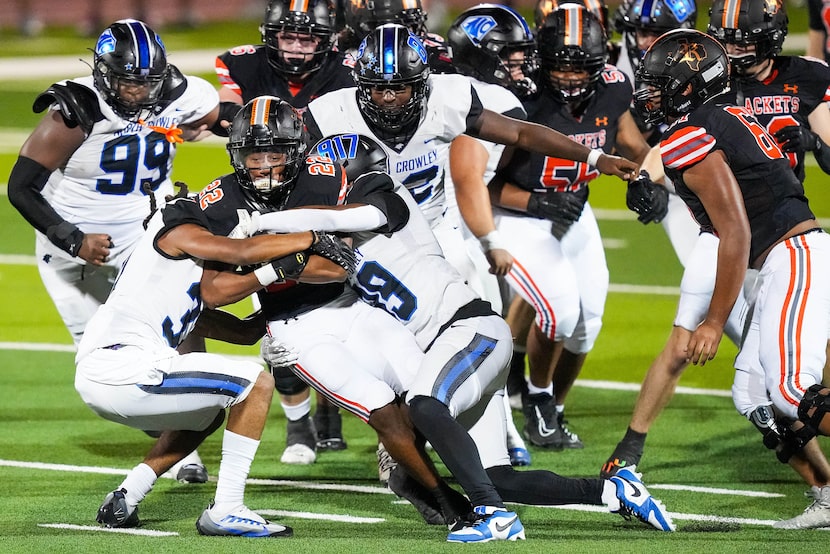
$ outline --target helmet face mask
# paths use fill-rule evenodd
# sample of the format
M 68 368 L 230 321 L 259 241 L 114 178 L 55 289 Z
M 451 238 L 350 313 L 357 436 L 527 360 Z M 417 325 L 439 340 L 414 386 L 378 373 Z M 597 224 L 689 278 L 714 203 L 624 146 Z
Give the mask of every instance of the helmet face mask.
M 313 0 L 303 3 L 292 0 L 271 0 L 266 10 L 265 18 L 260 28 L 262 40 L 266 47 L 266 54 L 269 65 L 278 73 L 286 75 L 304 75 L 318 70 L 322 65 L 328 52 L 332 49 L 335 30 L 335 10 L 330 0 Z
M 607 40 L 603 26 L 592 12 L 579 5 L 573 4 L 566 4 L 550 13 L 537 35 L 538 51 L 542 81 L 560 101 L 571 103 L 580 103 L 589 99 L 596 90 L 596 86 L 607 61 Z M 575 72 L 584 73 L 584 77 L 574 75 Z
M 715 39 L 698 31 L 681 29 L 665 33 L 650 47 L 637 70 L 636 78 L 640 86 L 634 95 L 635 108 L 646 123 L 662 123 L 667 117 L 676 118 L 688 113 L 719 95 L 729 90 L 730 64 L 725 50 Z
M 501 85 L 523 95 L 527 92 L 527 78 L 535 69 L 535 42 L 531 31 L 525 20 L 513 9 L 502 5 L 490 4 L 482 4 L 462 12 L 449 29 L 446 40 L 452 52 L 453 64 L 460 73 L 476 78 L 484 82 Z
M 381 26 L 364 38 L 358 49 L 353 73 L 358 89 L 357 97 L 359 109 L 364 117 L 383 140 L 395 140 L 413 132 L 425 111 L 428 94 L 428 83 L 429 69 L 426 48 L 420 39 L 403 26 L 395 24 L 387 24 Z M 392 92 L 397 100 L 393 103 L 380 102 L 385 98 Z
M 142 111 L 154 112 L 158 107 L 163 95 L 165 82 L 170 72 L 163 43 L 158 35 L 144 23 L 136 20 L 120 20 L 108 27 L 99 37 L 94 50 L 93 75 L 95 86 L 115 112 L 127 119 L 133 119 L 139 117 Z
M 749 69 L 780 54 L 788 29 L 788 20 L 782 0 L 744 0 L 740 2 L 733 0 L 715 0 L 710 13 L 708 32 L 731 50 L 730 46 L 738 46 L 738 51 L 730 55 L 730 62 L 737 75 L 744 77 L 753 77 L 747 73 Z
M 229 131 L 229 142 L 227 146 L 231 163 L 241 186 L 254 203 L 276 209 L 284 204 L 293 187 L 304 160 L 306 148 L 306 137 L 300 115 L 291 105 L 275 97 L 260 96 L 247 103 L 234 118 Z

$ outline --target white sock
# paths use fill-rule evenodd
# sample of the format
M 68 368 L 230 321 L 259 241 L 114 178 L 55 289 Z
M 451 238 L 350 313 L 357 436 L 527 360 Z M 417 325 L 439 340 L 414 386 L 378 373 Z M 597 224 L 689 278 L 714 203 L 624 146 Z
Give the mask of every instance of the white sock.
M 561 414 L 564 412 L 564 408 L 565 408 L 563 404 L 556 404 L 555 407 L 557 414 Z
M 310 414 L 311 404 L 311 399 L 309 397 L 297 405 L 291 406 L 281 403 L 283 409 L 287 419 L 290 421 L 296 421 L 300 419 L 305 415 Z
M 620 510 L 620 502 L 616 495 L 616 485 L 611 481 L 607 479 L 603 481 L 603 488 L 601 496 L 602 502 L 608 507 L 609 511 L 614 512 Z
M 140 463 L 131 470 L 118 488 L 122 488 L 126 490 L 125 498 L 129 507 L 134 507 L 138 505 L 152 489 L 157 478 L 157 476 L 152 468 L 144 463 Z
M 231 432 L 226 429 L 223 436 L 222 451 L 213 511 L 217 514 L 228 514 L 244 505 L 245 482 L 249 474 L 251 465 L 261 441 L 256 440 Z
M 553 396 L 553 384 L 551 383 L 545 387 L 539 387 L 535 386 L 532 382 L 528 381 L 528 394 L 540 394 L 544 393 Z

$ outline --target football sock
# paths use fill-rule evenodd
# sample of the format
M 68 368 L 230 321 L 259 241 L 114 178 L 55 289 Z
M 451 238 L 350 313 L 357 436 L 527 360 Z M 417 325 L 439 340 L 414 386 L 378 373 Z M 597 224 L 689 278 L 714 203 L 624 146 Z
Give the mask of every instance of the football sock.
M 603 480 L 602 491 L 601 495 L 602 503 L 606 505 L 611 512 L 617 512 L 620 508 L 620 502 L 616 495 L 616 484 L 609 480 Z
M 545 387 L 539 387 L 535 386 L 532 382 L 528 381 L 528 394 L 532 395 L 539 394 L 546 394 L 552 397 L 553 395 L 553 384 L 551 383 Z
M 514 502 L 530 505 L 551 505 L 580 504 L 599 505 L 604 503 L 603 488 L 603 481 L 595 478 L 574 478 L 564 477 L 550 471 L 544 470 L 516 471 L 509 465 L 489 467 L 487 472 L 503 500 L 507 502 Z
M 297 405 L 290 406 L 280 402 L 287 419 L 290 421 L 297 421 L 311 412 L 311 399 L 309 397 Z
M 260 441 L 231 432 L 226 429 L 223 436 L 222 453 L 215 496 L 215 504 L 213 510 L 218 514 L 227 514 L 240 507 L 244 504 L 245 482 L 248 476 L 251 465 L 259 445 Z
M 468 496 L 473 505 L 504 506 L 480 461 L 479 453 L 475 443 L 467 432 L 451 415 L 447 406 L 435 398 L 419 395 L 410 401 L 410 416 L 413 423 L 429 442 Z
M 141 463 L 133 468 L 118 488 L 126 489 L 125 500 L 130 507 L 137 506 L 152 489 L 157 478 L 156 472 L 145 463 Z

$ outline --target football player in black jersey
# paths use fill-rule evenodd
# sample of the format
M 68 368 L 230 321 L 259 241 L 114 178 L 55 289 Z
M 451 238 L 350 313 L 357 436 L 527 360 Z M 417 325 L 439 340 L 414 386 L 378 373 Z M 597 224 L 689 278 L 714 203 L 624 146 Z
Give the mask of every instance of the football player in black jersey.
M 600 175 L 591 165 L 517 149 L 489 187 L 495 204 L 503 208 L 495 211 L 497 226 L 515 260 L 505 279 L 518 296 L 531 305 L 536 314 L 536 324 L 529 326 L 527 345 L 530 379 L 524 401 L 526 438 L 535 445 L 554 449 L 583 447 L 581 440 L 564 425 L 564 401 L 599 332 L 608 286 L 608 272 L 596 221 L 587 202 L 589 182 Z M 529 121 L 555 129 L 591 148 L 618 151 L 636 162 L 642 162 L 649 149 L 628 110 L 633 89 L 627 77 L 615 68 L 607 65 L 606 34 L 595 14 L 577 4 L 564 4 L 549 14 L 537 36 L 540 68 L 535 79 L 540 93 L 523 101 Z M 514 335 L 520 334 L 520 318 L 515 317 Z
M 764 445 L 775 451 L 779 460 L 790 464 L 811 487 L 812 504 L 800 516 L 776 523 L 774 527 L 792 529 L 830 526 L 830 465 L 814 437 L 828 432 L 823 420 L 830 406 L 826 400 L 829 389 L 822 386 L 828 333 L 827 307 L 830 303 L 830 282 L 825 277 L 830 269 L 830 237 L 822 230 L 810 209 L 801 183 L 792 170 L 787 155 L 765 128 L 745 107 L 722 103 L 729 85 L 730 61 L 723 46 L 713 38 L 697 31 L 677 30 L 663 35 L 649 49 L 637 73 L 647 87 L 635 93 L 635 105 L 646 120 L 671 123 L 659 144 L 665 169 L 705 233 L 718 235 L 711 301 L 702 307 L 699 325 L 673 328 L 677 356 L 685 356 L 686 362 L 701 366 L 716 355 L 728 316 L 743 285 L 747 267 L 760 270 L 752 318 L 735 362 L 736 372 L 733 399 L 739 411 L 753 422 L 764 436 Z M 727 11 L 737 20 L 738 9 Z
M 264 45 L 235 47 L 217 57 L 215 67 L 221 87 L 219 93 L 222 100 L 243 104 L 261 95 L 272 95 L 283 99 L 301 112 L 311 100 L 327 92 L 354 85 L 347 57 L 334 49 L 335 37 L 335 8 L 332 0 L 270 0 L 260 29 Z M 337 409 L 319 396 L 313 421 L 310 417 L 310 397 L 308 387 L 287 370 L 278 370 L 277 387 L 288 422 L 288 433 L 286 447 L 280 459 L 284 463 L 303 464 L 314 463 L 317 450 L 341 450 L 348 446 L 342 436 L 340 416 Z
M 830 21 L 827 14 L 830 13 L 830 1 L 826 0 L 807 0 L 809 30 L 808 28 L 808 43 L 805 55 L 830 62 Z
M 235 102 L 241 105 L 258 96 L 275 95 L 302 111 L 311 100 L 329 91 L 354 85 L 346 55 L 335 50 L 335 9 L 331 0 L 270 0 L 260 29 L 263 44 L 237 46 L 218 56 L 215 68 L 221 87 L 219 93 L 222 100 Z
M 830 173 L 830 112 L 827 103 L 830 99 L 830 68 L 823 62 L 801 57 L 779 55 L 788 29 L 788 19 L 783 3 L 779 0 L 716 0 L 713 4 L 707 31 L 725 46 L 733 70 L 732 101 L 750 111 L 778 141 L 800 180 L 804 180 L 804 159 L 807 151 L 811 151 L 824 173 Z

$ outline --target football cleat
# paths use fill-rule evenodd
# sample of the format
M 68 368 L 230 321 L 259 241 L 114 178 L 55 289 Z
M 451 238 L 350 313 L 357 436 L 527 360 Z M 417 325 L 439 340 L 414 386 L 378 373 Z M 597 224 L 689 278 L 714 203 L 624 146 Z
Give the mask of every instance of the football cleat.
M 186 464 L 179 469 L 176 475 L 177 480 L 182 483 L 187 483 L 196 484 L 208 482 L 208 474 L 204 465 L 200 464 Z
M 468 518 L 458 520 L 455 524 L 451 525 L 447 540 L 449 542 L 469 543 L 486 542 L 497 540 L 515 541 L 525 539 L 525 533 L 524 528 L 516 513 L 500 507 L 488 506 L 476 506 Z
M 397 467 L 397 463 L 388 452 L 382 442 L 378 442 L 378 446 L 376 452 L 378 464 L 378 471 L 379 481 L 385 485 L 388 484 L 390 477 L 392 471 Z
M 603 465 L 600 472 L 600 479 L 608 479 L 615 474 L 622 468 L 635 468 L 639 462 L 642 455 L 642 450 L 639 455 L 631 451 L 630 447 L 626 448 L 620 443 L 617 447 L 614 452 Z
M 559 425 L 553 397 L 545 393 L 528 395 L 525 407 L 525 424 L 523 430 L 524 437 L 533 445 L 560 451 L 563 447 L 563 434 Z
M 442 525 L 446 523 L 439 502 L 429 490 L 413 478 L 400 466 L 396 466 L 390 473 L 388 481 L 388 488 L 398 496 L 410 502 L 417 510 L 428 525 Z
M 574 449 L 580 449 L 584 448 L 584 444 L 579 438 L 577 434 L 572 432 L 568 427 L 568 422 L 564 417 L 564 412 L 559 412 L 557 415 L 557 421 L 562 432 L 562 444 L 563 448 Z
M 616 474 L 610 477 L 610 481 L 616 485 L 616 496 L 619 502 L 619 508 L 611 513 L 619 513 L 623 518 L 628 519 L 632 516 L 662 531 L 675 531 L 675 526 L 671 518 L 660 501 L 652 497 L 640 479 L 641 475 L 635 472 L 633 466 L 619 469 Z
M 529 451 L 525 448 L 517 447 L 509 448 L 508 451 L 511 466 L 517 467 L 518 466 L 531 466 L 531 455 Z
M 126 528 L 135 527 L 139 526 L 138 510 L 137 506 L 130 508 L 127 503 L 125 496 L 126 490 L 122 488 L 111 492 L 105 497 L 104 501 L 97 511 L 96 521 L 100 524 L 109 528 Z
M 310 417 L 307 415 L 297 421 L 287 421 L 287 428 L 286 447 L 281 457 L 280 461 L 285 464 L 308 465 L 316 462 L 316 442 L 314 426 Z
M 270 537 L 290 537 L 294 534 L 292 528 L 267 521 L 259 515 L 244 506 L 237 510 L 218 518 L 210 512 L 214 504 L 210 504 L 204 511 L 196 523 L 197 530 L 201 535 L 216 536 Z
M 813 486 L 810 491 L 805 492 L 805 496 L 812 499 L 811 504 L 805 509 L 803 513 L 788 520 L 778 521 L 773 524 L 773 527 L 777 529 L 809 529 L 830 527 L 830 486 L 819 487 Z

